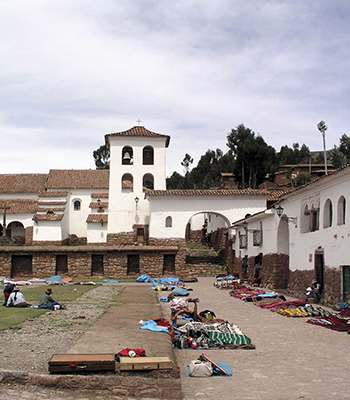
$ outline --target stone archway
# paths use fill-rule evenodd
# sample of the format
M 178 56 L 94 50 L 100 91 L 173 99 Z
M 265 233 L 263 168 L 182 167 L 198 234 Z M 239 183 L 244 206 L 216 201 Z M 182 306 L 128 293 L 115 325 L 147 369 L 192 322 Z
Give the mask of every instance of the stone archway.
M 25 242 L 25 229 L 22 223 L 17 221 L 14 221 L 7 225 L 6 230 L 6 234 L 14 243 L 19 244 L 24 244 Z
M 227 228 L 230 226 L 230 222 L 227 217 L 222 214 L 216 212 L 208 211 L 201 211 L 193 214 L 187 223 L 186 228 L 185 239 L 187 243 L 190 242 L 204 245 L 208 244 L 209 237 L 215 232 L 221 229 Z

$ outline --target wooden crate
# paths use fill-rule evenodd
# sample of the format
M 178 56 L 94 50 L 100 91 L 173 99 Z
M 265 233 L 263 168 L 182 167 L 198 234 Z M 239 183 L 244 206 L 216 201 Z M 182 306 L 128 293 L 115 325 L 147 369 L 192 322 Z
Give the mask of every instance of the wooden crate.
M 125 357 L 120 357 L 120 371 L 143 370 L 168 370 L 173 368 L 173 364 L 171 360 L 167 357 L 139 357 L 135 358 Z
M 53 355 L 49 362 L 49 373 L 80 373 L 89 372 L 108 371 L 115 372 L 115 354 L 106 353 L 104 354 L 57 354 Z

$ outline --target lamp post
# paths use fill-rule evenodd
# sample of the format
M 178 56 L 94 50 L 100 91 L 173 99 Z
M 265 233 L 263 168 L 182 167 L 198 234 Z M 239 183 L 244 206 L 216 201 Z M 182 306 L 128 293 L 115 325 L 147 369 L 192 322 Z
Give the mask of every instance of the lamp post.
M 328 175 L 327 168 L 326 148 L 325 135 L 326 129 L 327 131 L 327 126 L 326 126 L 324 121 L 322 119 L 317 125 L 318 130 L 320 131 L 323 137 L 324 156 L 325 170 L 325 175 Z

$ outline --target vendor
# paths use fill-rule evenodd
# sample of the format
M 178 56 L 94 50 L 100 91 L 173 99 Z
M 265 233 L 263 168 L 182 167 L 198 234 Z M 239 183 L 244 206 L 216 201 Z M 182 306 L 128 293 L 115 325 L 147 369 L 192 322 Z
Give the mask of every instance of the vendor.
M 23 294 L 21 293 L 19 288 L 18 287 L 14 287 L 13 291 L 10 295 L 7 302 L 7 307 L 17 307 L 21 308 L 30 307 L 30 304 L 27 304 L 27 303 Z
M 41 298 L 39 302 L 38 308 L 43 309 L 50 309 L 52 310 L 58 306 L 57 308 L 59 309 L 63 309 L 64 307 L 57 302 L 51 297 L 52 292 L 52 288 L 48 288 L 45 293 Z

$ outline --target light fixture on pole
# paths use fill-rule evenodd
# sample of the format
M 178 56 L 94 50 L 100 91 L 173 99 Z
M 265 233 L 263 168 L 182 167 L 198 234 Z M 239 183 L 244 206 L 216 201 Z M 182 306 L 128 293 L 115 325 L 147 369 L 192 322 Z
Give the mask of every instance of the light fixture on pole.
M 243 220 L 245 221 L 241 224 L 243 228 L 246 232 L 253 232 L 257 230 L 255 229 L 248 229 L 248 224 L 246 220 Z
M 136 206 L 136 210 L 138 205 L 139 200 L 138 196 L 137 198 L 136 196 L 134 199 Z
M 327 126 L 326 126 L 324 121 L 322 119 L 317 125 L 318 130 L 320 131 L 323 137 L 323 141 L 324 155 L 325 173 L 326 176 L 328 174 L 327 169 L 327 163 L 326 150 L 325 133 L 327 129 Z
M 283 216 L 284 217 L 282 218 L 287 220 L 287 222 L 292 222 L 294 225 L 296 229 L 297 227 L 297 217 L 291 217 Z M 283 214 L 284 210 L 284 209 L 280 204 L 279 206 L 275 208 L 277 214 L 279 218 L 281 218 Z

